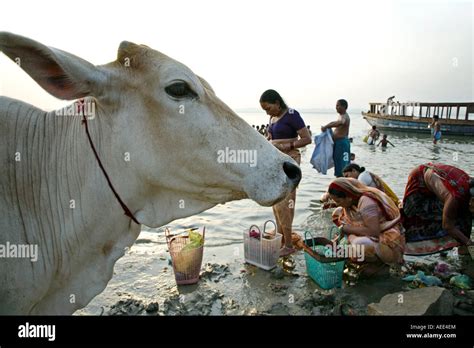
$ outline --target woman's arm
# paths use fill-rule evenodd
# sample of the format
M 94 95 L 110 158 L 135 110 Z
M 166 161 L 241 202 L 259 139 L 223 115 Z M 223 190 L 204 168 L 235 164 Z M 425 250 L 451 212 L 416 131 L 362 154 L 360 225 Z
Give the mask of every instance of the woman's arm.
M 292 149 L 297 148 L 303 147 L 311 143 L 311 137 L 307 128 L 305 127 L 304 127 L 297 131 L 297 132 L 300 137 L 300 139 L 292 140 L 291 139 L 287 140 L 282 140 L 276 145 L 275 146 L 279 149 L 283 151 L 288 151 Z
M 348 234 L 352 234 L 360 236 L 369 236 L 376 237 L 380 235 L 381 227 L 379 220 L 379 210 L 377 205 L 372 199 L 363 196 L 359 200 L 358 206 L 357 208 L 362 218 L 362 226 L 356 226 L 348 224 L 343 227 L 343 233 Z
M 456 218 L 459 210 L 459 206 L 457 201 L 452 195 L 444 202 L 443 214 L 442 227 L 454 238 L 463 244 L 468 245 L 472 244 L 472 241 L 461 232 L 455 225 Z
M 442 221 L 442 228 L 448 232 L 455 239 L 464 244 L 471 243 L 470 239 L 463 234 L 455 225 L 455 222 L 459 212 L 460 208 L 457 200 L 444 185 L 442 179 L 431 169 L 427 169 L 424 174 L 424 180 L 427 189 L 434 193 L 439 200 L 444 203 Z
M 311 136 L 307 127 L 304 127 L 297 131 L 297 132 L 300 138 L 300 139 L 296 141 L 293 143 L 295 148 L 298 148 L 303 147 L 309 144 L 311 144 L 312 140 L 311 141 Z
M 378 216 L 372 216 L 363 218 L 363 222 L 364 222 L 363 226 L 355 226 L 348 224 L 343 226 L 342 231 L 345 234 L 352 234 L 360 236 L 369 236 L 376 237 L 380 235 L 380 224 Z
M 266 139 L 270 141 L 272 140 L 272 133 L 271 129 L 272 127 L 272 123 L 271 123 L 273 118 L 271 117 L 269 121 L 270 123 L 268 125 L 267 134 Z

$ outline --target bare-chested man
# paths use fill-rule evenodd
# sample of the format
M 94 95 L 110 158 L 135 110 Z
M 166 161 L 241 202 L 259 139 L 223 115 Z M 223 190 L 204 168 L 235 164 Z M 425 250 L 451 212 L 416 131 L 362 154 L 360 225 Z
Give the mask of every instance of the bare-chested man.
M 342 171 L 344 167 L 350 163 L 350 142 L 348 137 L 350 124 L 350 118 L 346 111 L 348 107 L 347 101 L 343 99 L 337 100 L 336 110 L 339 115 L 337 120 L 329 123 L 321 128 L 322 133 L 329 128 L 334 128 L 333 136 L 334 142 L 334 147 L 333 156 L 335 167 L 335 177 L 342 177 L 343 175 Z

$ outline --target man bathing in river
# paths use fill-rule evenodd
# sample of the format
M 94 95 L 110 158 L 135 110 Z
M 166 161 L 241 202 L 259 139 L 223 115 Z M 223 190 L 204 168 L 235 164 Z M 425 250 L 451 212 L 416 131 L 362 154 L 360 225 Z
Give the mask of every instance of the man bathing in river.
M 324 132 L 329 128 L 334 128 L 333 136 L 334 144 L 334 150 L 333 155 L 335 170 L 335 177 L 343 177 L 342 169 L 350 163 L 350 142 L 348 137 L 350 124 L 350 118 L 346 111 L 348 107 L 347 101 L 343 99 L 337 100 L 336 110 L 339 115 L 337 120 L 329 123 L 321 127 L 321 131 Z

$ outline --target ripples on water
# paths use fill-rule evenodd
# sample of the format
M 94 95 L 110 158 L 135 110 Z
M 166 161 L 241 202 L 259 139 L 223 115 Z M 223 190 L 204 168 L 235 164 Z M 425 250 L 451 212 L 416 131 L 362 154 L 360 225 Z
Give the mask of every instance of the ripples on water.
M 358 113 L 351 115 L 352 121 L 350 135 L 354 139 L 350 151 L 356 154 L 356 163 L 381 176 L 392 188 L 398 196 L 402 198 L 409 171 L 417 165 L 431 161 L 440 162 L 456 166 L 464 170 L 470 174 L 474 174 L 474 140 L 470 137 L 463 137 L 443 136 L 442 142 L 437 145 L 433 145 L 429 134 L 421 134 L 397 132 L 387 132 L 389 140 L 394 144 L 395 148 L 389 145 L 386 150 L 380 147 L 370 146 L 362 142 L 362 138 L 370 128 L 367 122 Z M 273 218 L 271 207 L 262 207 L 248 199 L 220 205 L 200 214 L 183 219 L 177 220 L 168 225 L 174 232 L 185 228 L 206 226 L 206 246 L 218 246 L 242 243 L 242 232 L 248 229 L 252 224 L 263 225 L 264 221 Z M 303 176 L 297 192 L 295 217 L 293 229 L 301 233 L 308 230 L 316 234 L 326 233 L 332 224 L 330 212 L 322 211 L 319 199 L 326 190 L 333 177 L 333 169 L 326 175 L 319 174 L 313 169 L 309 161 L 314 148 L 314 143 L 302 151 L 301 167 Z M 314 134 L 319 131 L 320 126 L 336 118 L 336 114 L 305 113 L 301 112 L 306 124 L 310 124 Z M 268 119 L 264 113 L 241 113 L 241 117 L 251 124 L 264 124 Z M 163 233 L 163 229 L 149 229 L 143 226 L 143 231 Z

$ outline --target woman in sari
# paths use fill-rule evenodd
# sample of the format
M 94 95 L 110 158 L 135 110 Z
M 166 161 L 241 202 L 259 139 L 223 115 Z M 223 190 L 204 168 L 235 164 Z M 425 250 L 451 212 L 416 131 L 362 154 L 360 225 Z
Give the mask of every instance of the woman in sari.
M 270 117 L 268 132 L 268 138 L 277 149 L 293 158 L 299 165 L 301 156 L 298 149 L 311 143 L 311 139 L 308 129 L 299 113 L 295 110 L 288 107 L 279 93 L 274 90 L 267 90 L 262 95 L 260 99 L 260 104 L 262 108 Z M 296 195 L 296 190 L 293 190 L 285 199 L 273 206 L 273 210 L 278 230 L 283 236 L 283 240 L 284 246 L 280 252 L 280 256 L 288 256 L 297 250 L 293 248 L 292 233 L 292 227 Z
M 328 191 L 330 197 L 339 207 L 333 212 L 333 221 L 338 226 L 342 235 L 347 235 L 349 243 L 354 246 L 358 244 L 364 247 L 364 263 L 371 263 L 373 267 L 365 267 L 369 274 L 386 265 L 395 265 L 403 263 L 405 240 L 400 222 L 400 211 L 391 198 L 379 190 L 364 185 L 354 178 L 338 178 L 331 182 Z
M 402 221 L 406 230 L 407 246 L 406 253 L 410 255 L 424 255 L 438 252 L 459 246 L 459 253 L 466 253 L 466 246 L 474 245 L 470 238 L 472 227 L 472 213 L 474 212 L 473 195 L 474 180 L 465 172 L 458 168 L 449 165 L 428 163 L 416 167 L 410 172 L 403 200 Z

